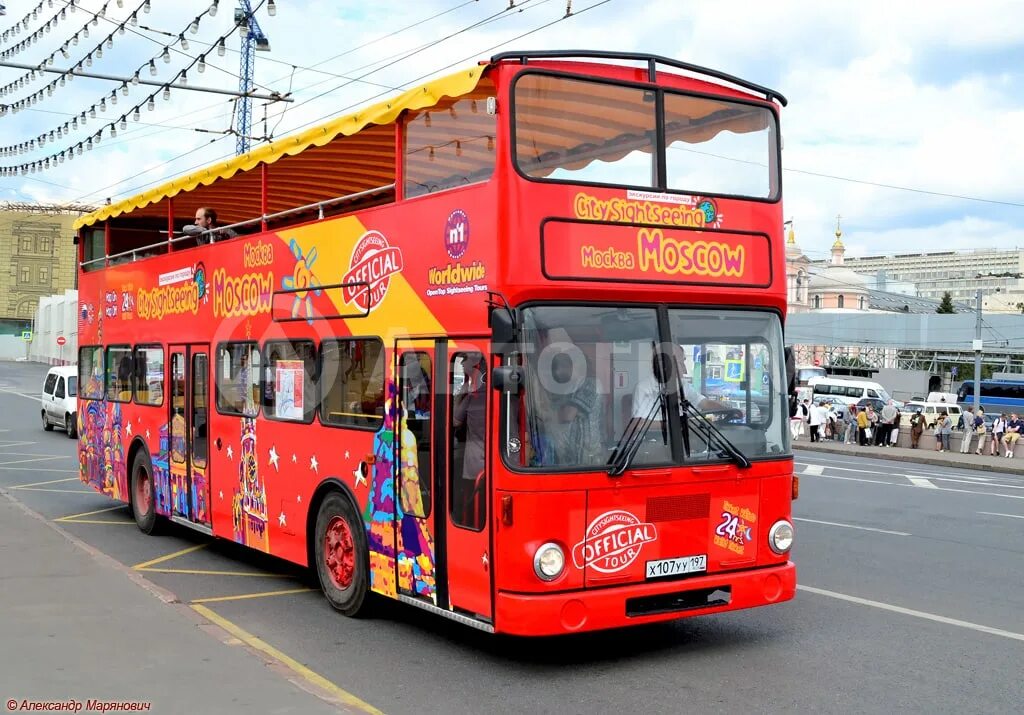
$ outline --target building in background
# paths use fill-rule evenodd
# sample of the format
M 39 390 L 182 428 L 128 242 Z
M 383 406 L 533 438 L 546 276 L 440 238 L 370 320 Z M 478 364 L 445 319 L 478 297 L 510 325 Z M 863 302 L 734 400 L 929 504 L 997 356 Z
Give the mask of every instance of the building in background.
M 966 251 L 948 251 L 929 253 L 914 253 L 845 258 L 845 265 L 857 273 L 875 277 L 884 270 L 884 281 L 916 284 L 918 297 L 940 300 L 945 292 L 949 291 L 954 302 L 974 306 L 976 290 L 981 289 L 985 296 L 1001 293 L 1024 293 L 1024 249 L 977 249 Z M 812 266 L 825 265 L 827 261 L 812 261 Z
M 76 249 L 73 240 L 72 224 L 77 217 L 91 208 L 82 206 L 0 203 L 0 265 L 6 266 L 7 270 L 0 270 L 0 320 L 30 323 L 39 307 L 40 298 L 75 288 L 75 271 Z

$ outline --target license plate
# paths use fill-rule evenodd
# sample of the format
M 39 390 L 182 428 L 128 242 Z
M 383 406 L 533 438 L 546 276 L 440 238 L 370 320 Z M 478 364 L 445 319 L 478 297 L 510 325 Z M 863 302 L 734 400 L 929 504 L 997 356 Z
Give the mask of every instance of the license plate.
M 646 562 L 646 578 L 653 579 L 706 571 L 707 565 L 707 554 L 701 554 Z

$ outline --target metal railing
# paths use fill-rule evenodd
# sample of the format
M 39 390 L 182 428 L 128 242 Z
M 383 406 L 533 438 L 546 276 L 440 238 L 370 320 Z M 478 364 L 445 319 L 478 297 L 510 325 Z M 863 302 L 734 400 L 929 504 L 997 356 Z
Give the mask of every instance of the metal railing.
M 106 256 L 85 261 L 80 264 L 83 269 L 94 264 L 106 265 L 109 261 L 120 258 L 127 259 L 119 262 L 133 262 L 139 259 L 139 254 L 145 252 L 165 252 L 175 243 L 182 241 L 209 237 L 209 244 L 235 237 L 217 237 L 223 232 L 266 222 L 296 214 L 314 210 L 318 211 L 317 220 L 323 220 L 325 216 L 324 209 L 344 203 L 387 192 L 395 189 L 397 185 L 393 182 L 386 185 L 277 212 L 196 233 L 172 237 L 165 241 L 149 244 Z

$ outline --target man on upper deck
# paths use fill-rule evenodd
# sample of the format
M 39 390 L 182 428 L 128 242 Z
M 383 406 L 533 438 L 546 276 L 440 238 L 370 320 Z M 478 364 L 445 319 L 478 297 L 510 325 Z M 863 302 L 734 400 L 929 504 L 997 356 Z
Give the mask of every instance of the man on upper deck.
M 197 241 L 199 245 L 209 244 L 221 240 L 237 237 L 237 232 L 229 228 L 217 229 L 217 211 L 210 207 L 201 207 L 196 210 L 195 221 L 193 225 L 189 225 L 184 228 L 184 232 L 189 235 L 198 235 Z

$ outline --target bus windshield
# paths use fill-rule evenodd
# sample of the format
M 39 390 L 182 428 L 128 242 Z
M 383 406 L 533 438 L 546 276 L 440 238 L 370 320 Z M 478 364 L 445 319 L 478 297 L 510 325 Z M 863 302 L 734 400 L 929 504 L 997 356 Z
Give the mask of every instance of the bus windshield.
M 515 147 L 517 167 L 529 178 L 649 188 L 663 188 L 694 194 L 720 194 L 762 199 L 774 198 L 777 189 L 777 134 L 774 114 L 765 106 L 665 91 L 660 115 L 653 90 L 581 79 L 527 73 L 515 83 Z M 665 159 L 665 174 L 659 187 L 656 168 L 659 155 Z M 664 146 L 657 146 L 659 129 L 664 133 Z
M 523 367 L 525 388 L 505 404 L 505 457 L 510 466 L 558 471 L 604 468 L 618 451 L 633 421 L 649 422 L 632 463 L 632 467 L 731 460 L 703 419 L 707 419 L 748 459 L 783 456 L 789 451 L 781 326 L 775 313 L 668 308 L 659 320 L 659 309 L 565 305 L 528 307 L 522 310 L 523 347 L 508 360 Z M 667 418 L 669 391 L 681 396 L 704 417 L 681 408 L 679 422 Z M 675 369 L 663 368 L 670 356 Z M 680 425 L 680 434 L 673 434 L 672 424 Z M 668 334 L 662 334 L 659 325 L 668 326 Z

